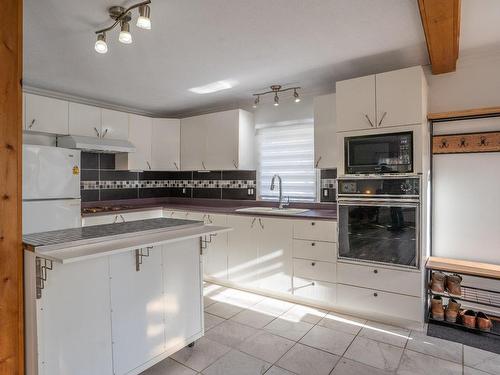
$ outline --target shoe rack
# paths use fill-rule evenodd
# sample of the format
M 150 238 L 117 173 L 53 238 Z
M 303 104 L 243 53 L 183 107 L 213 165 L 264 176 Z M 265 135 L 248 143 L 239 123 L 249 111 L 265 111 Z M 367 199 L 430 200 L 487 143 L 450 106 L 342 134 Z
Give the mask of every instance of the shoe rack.
M 440 296 L 446 300 L 452 298 L 460 303 L 466 304 L 473 304 L 473 311 L 489 311 L 489 308 L 500 309 L 500 291 L 485 289 L 465 285 L 461 285 L 461 295 L 451 295 L 447 292 L 439 293 L 433 291 L 430 286 L 431 283 L 432 273 L 438 271 L 448 275 L 456 274 L 462 276 L 471 276 L 493 280 L 497 280 L 500 284 L 500 266 L 491 264 L 457 260 L 444 258 L 430 257 L 426 263 L 426 274 L 428 283 L 427 288 L 426 308 L 427 314 L 427 321 L 435 324 L 444 325 L 476 333 L 480 334 L 489 335 L 500 336 L 500 316 L 496 316 L 490 313 L 488 315 L 494 325 L 489 332 L 479 330 L 478 328 L 469 328 L 460 323 L 460 319 L 456 322 L 452 322 L 437 320 L 432 317 L 431 306 L 430 302 L 433 296 Z

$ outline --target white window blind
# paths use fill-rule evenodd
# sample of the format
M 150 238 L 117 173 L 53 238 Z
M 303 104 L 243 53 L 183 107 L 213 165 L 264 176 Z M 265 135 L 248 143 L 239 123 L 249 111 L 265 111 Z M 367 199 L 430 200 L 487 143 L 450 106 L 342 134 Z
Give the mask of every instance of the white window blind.
M 283 182 L 283 195 L 285 202 L 288 196 L 291 201 L 316 201 L 316 172 L 314 168 L 314 131 L 312 118 L 285 125 L 275 124 L 257 129 L 258 171 L 258 181 L 261 200 L 278 200 L 279 190 L 276 180 L 276 189 L 271 192 L 270 187 L 271 180 L 274 174 L 280 175 Z

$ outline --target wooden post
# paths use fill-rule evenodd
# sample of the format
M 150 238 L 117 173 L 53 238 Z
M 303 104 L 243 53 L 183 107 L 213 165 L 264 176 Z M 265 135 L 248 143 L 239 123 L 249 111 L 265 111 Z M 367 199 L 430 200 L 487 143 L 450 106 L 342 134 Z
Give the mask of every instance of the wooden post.
M 23 0 L 2 0 L 0 15 L 0 375 L 24 375 L 23 303 L 23 255 L 21 235 L 22 231 L 22 219 L 21 215 L 22 205 L 22 96 L 22 33 L 23 20 L 22 15 Z

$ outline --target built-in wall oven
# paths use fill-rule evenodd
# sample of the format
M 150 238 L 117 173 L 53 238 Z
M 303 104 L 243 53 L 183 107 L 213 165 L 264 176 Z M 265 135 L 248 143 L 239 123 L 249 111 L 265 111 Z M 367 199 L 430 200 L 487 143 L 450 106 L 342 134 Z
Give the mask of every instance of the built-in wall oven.
M 338 258 L 342 260 L 377 263 L 406 268 L 420 268 L 420 177 L 416 175 L 397 175 L 395 176 L 345 177 L 338 178 Z
M 374 134 L 347 136 L 344 139 L 344 153 L 345 175 L 362 174 L 414 173 L 413 156 L 413 131 L 405 131 L 405 132 Z

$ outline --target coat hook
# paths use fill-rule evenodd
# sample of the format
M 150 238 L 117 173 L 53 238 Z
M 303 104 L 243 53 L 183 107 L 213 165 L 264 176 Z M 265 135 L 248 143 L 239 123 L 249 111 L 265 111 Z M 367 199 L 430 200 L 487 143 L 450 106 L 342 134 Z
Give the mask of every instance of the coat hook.
M 448 142 L 447 140 L 443 138 L 441 141 L 441 145 L 438 146 L 441 148 L 448 148 L 449 146 Z
M 487 146 L 488 144 L 488 143 L 485 136 L 481 136 L 480 139 L 480 143 L 478 143 L 478 146 Z
M 465 137 L 462 137 L 460 140 L 459 147 L 463 148 L 468 146 L 468 142 L 467 144 Z

